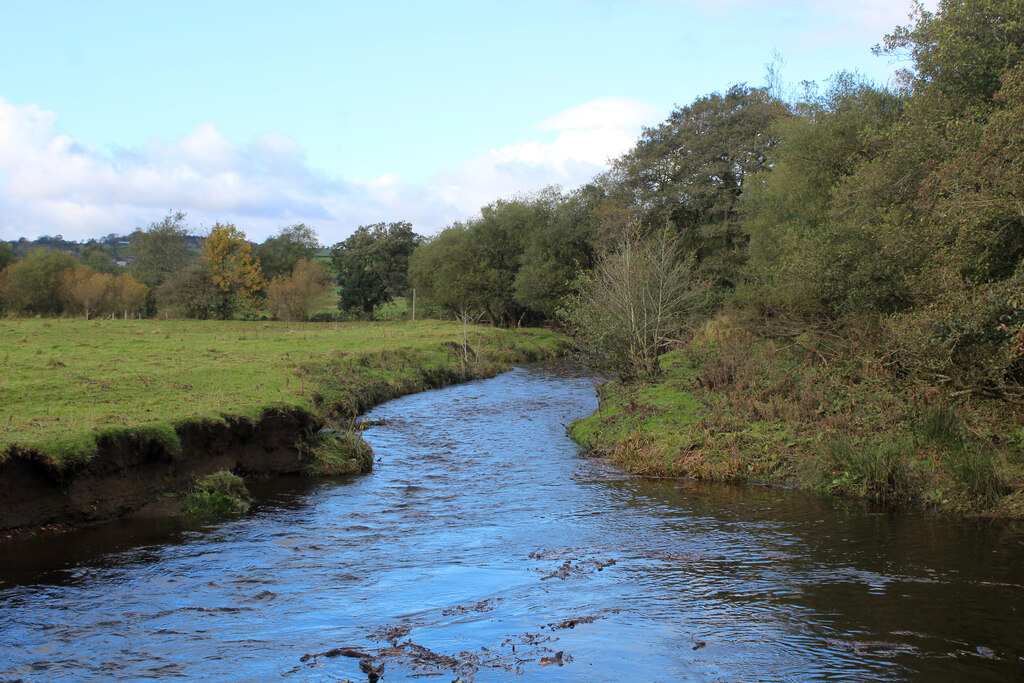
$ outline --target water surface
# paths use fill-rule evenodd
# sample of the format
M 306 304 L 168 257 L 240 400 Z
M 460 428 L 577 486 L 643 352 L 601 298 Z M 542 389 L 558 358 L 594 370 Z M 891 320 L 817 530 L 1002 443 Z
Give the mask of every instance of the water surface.
M 361 478 L 267 484 L 256 510 L 242 517 L 198 527 L 172 522 L 126 522 L 49 539 L 0 545 L 0 681 L 198 678 L 206 680 L 364 680 L 383 673 L 383 680 L 549 681 L 1018 680 L 1024 677 L 1024 547 L 1007 528 L 911 515 L 886 515 L 796 492 L 750 487 L 719 487 L 626 478 L 600 460 L 581 459 L 564 426 L 597 407 L 591 379 L 530 367 L 488 380 L 398 399 L 369 414 L 388 423 L 365 432 L 378 457 L 374 472 Z

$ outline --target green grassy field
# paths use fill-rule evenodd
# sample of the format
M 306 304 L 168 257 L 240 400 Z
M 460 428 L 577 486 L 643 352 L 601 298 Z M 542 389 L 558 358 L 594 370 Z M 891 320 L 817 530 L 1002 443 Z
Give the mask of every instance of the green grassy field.
M 318 410 L 313 396 L 332 393 L 328 384 L 348 366 L 358 366 L 366 377 L 385 377 L 406 368 L 406 362 L 379 360 L 411 358 L 418 367 L 438 367 L 461 362 L 450 346 L 466 342 L 474 348 L 497 353 L 496 358 L 512 359 L 516 354 L 499 353 L 528 346 L 538 349 L 538 355 L 550 355 L 561 341 L 557 334 L 542 330 L 500 330 L 435 321 L 322 324 L 236 321 L 21 319 L 0 322 L 0 453 L 13 443 L 60 458 L 73 454 L 87 454 L 98 433 L 151 427 L 159 431 L 183 420 L 230 416 L 257 417 L 265 408 L 279 406 Z M 361 384 L 349 381 L 346 391 L 358 392 Z

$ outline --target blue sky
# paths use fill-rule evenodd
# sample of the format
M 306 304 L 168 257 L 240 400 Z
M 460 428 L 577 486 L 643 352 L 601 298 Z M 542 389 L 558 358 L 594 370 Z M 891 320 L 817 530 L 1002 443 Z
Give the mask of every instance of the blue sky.
M 898 65 L 869 51 L 895 25 L 906 23 L 910 0 L 717 0 L 549 0 L 373 2 L 256 1 L 72 2 L 0 0 L 0 239 L 61 234 L 69 240 L 123 233 L 159 220 L 171 209 L 187 212 L 189 224 L 201 233 L 217 221 L 234 223 L 257 242 L 298 221 L 315 227 L 325 245 L 341 240 L 360 224 L 409 219 L 423 235 L 470 216 L 493 199 L 558 183 L 570 189 L 603 170 L 606 160 L 627 151 L 643 127 L 665 120 L 672 108 L 735 83 L 762 84 L 774 50 L 781 54 L 785 81 L 824 80 L 841 69 L 856 70 L 884 84 Z

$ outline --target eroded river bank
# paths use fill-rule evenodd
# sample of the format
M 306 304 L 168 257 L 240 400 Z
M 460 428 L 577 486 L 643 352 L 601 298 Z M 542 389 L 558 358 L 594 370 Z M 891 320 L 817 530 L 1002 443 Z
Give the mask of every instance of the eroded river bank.
M 597 407 L 591 380 L 530 367 L 487 380 L 398 399 L 374 409 L 367 417 L 388 422 L 365 432 L 379 459 L 372 474 L 347 480 L 267 483 L 259 504 L 247 516 L 199 528 L 168 520 L 124 522 L 44 540 L 26 539 L 4 547 L 0 567 L 0 680 L 94 680 L 193 677 L 209 680 L 404 680 L 423 674 L 430 680 L 709 680 L 1019 680 L 1024 674 L 1024 547 L 1011 527 L 909 515 L 892 516 L 792 491 L 708 486 L 627 478 L 597 460 L 582 459 L 564 426 Z

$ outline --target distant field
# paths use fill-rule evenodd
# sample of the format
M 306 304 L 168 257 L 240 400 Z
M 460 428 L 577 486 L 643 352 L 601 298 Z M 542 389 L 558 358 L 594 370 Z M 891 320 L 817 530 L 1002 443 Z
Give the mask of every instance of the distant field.
M 106 428 L 120 428 L 226 414 L 252 416 L 273 405 L 312 407 L 312 389 L 298 374 L 299 365 L 332 360 L 344 355 L 393 350 L 423 353 L 439 362 L 455 362 L 443 343 L 460 340 L 464 330 L 456 323 L 433 321 L 324 324 L 231 321 L 27 319 L 0 321 L 0 451 L 12 442 L 50 452 L 64 450 L 60 444 Z M 530 342 L 554 343 L 554 333 L 471 328 L 470 344 L 507 344 L 529 335 Z

